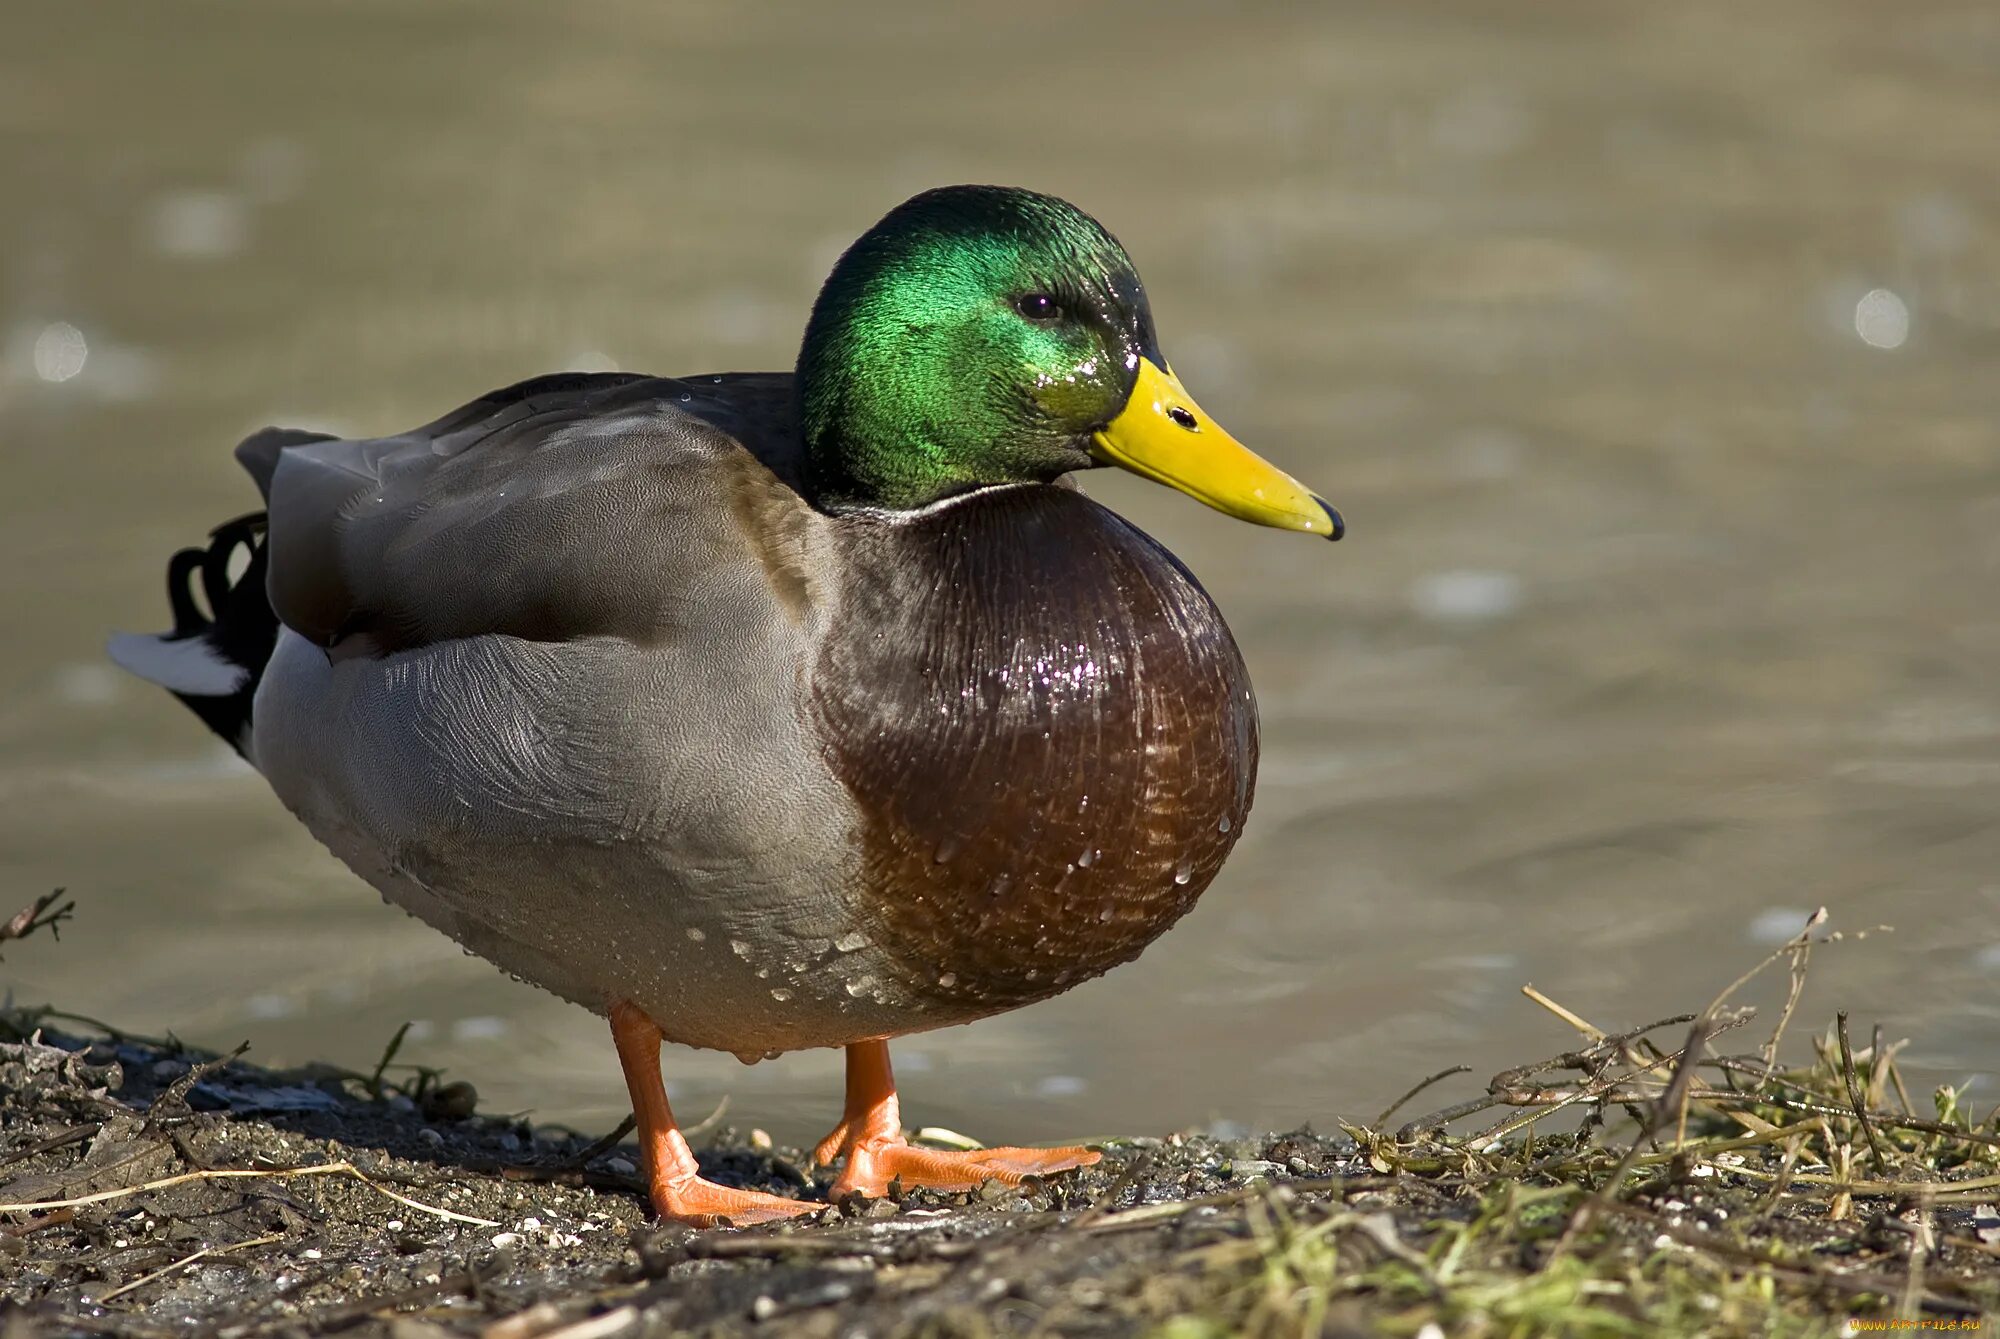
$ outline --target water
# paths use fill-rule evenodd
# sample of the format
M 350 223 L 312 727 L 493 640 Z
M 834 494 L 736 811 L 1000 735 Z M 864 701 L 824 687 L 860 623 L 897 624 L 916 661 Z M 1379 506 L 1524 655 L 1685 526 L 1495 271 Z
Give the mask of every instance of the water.
M 418 423 L 486 388 L 561 365 L 683 372 L 788 366 L 812 291 L 840 245 L 909 192 L 950 180 L 1019 181 L 1070 196 L 1106 220 L 1138 257 L 1175 367 L 1224 425 L 1327 494 L 1353 526 L 1341 547 L 1246 528 L 1136 480 L 1093 478 L 1092 490 L 1172 545 L 1218 597 L 1244 647 L 1262 702 L 1266 751 L 1256 807 L 1233 861 L 1192 917 L 1133 966 L 1023 1013 L 898 1044 L 911 1121 L 1026 1141 L 1231 1121 L 1254 1127 L 1369 1116 L 1416 1077 L 1460 1060 L 1485 1073 L 1569 1045 L 1567 1031 L 1516 992 L 1527 981 L 1604 1026 L 1695 1007 L 1822 903 L 1844 928 L 1896 927 L 1820 956 L 1801 1019 L 1844 1007 L 1912 1047 L 1926 1081 L 1988 1074 L 2000 1035 L 2000 218 L 2000 15 L 1987 6 L 1783 0 L 1761 6 L 1407 5 L 986 8 L 972 33 L 941 11 L 602 5 L 552 21 L 543 7 L 16 6 L 0 61 L 0 617 L 0 902 L 66 884 L 81 908 L 64 940 L 13 947 L 0 971 L 16 995 L 281 1061 L 323 1057 L 366 1068 L 400 1022 L 417 1019 L 405 1056 L 476 1081 L 489 1105 L 608 1126 L 625 1100 L 602 1023 L 502 976 L 373 898 L 176 704 L 103 668 L 106 631 L 160 626 L 163 557 L 255 501 L 227 449 L 262 422 L 364 432 Z M 730 1119 L 813 1138 L 839 1108 L 838 1058 L 821 1052 L 745 1069 L 728 1056 L 669 1051 L 667 1076 L 691 1119 L 731 1095 Z

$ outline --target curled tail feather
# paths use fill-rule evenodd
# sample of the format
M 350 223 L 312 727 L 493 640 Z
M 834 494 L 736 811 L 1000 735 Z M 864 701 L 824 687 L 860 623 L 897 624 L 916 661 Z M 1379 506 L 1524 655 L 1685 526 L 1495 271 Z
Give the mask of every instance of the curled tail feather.
M 173 630 L 159 634 L 117 634 L 106 647 L 111 659 L 129 672 L 168 689 L 239 753 L 247 754 L 253 701 L 258 683 L 275 645 L 279 625 L 266 596 L 266 515 L 257 512 L 217 526 L 207 547 L 180 550 L 170 559 L 167 572 L 168 598 L 174 621 Z M 248 550 L 248 564 L 232 582 L 229 570 L 239 548 Z

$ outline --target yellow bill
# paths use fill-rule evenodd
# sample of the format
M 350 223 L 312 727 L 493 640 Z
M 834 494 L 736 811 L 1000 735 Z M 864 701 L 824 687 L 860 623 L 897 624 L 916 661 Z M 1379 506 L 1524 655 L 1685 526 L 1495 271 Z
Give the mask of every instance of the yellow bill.
M 1124 409 L 1093 437 L 1099 458 L 1182 492 L 1223 513 L 1261 525 L 1320 534 L 1337 541 L 1345 533 L 1341 514 L 1301 483 L 1244 447 L 1203 413 L 1170 370 L 1141 357 L 1136 382 Z

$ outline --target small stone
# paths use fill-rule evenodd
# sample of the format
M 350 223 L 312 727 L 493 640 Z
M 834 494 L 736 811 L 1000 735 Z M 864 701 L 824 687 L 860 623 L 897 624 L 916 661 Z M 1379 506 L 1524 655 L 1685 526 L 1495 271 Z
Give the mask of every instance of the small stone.
M 1268 1177 L 1286 1170 L 1281 1164 L 1266 1160 L 1250 1158 L 1236 1160 L 1225 1170 L 1225 1174 L 1229 1174 L 1238 1179 L 1245 1179 L 1262 1176 Z
M 445 1084 L 427 1094 L 422 1104 L 426 1117 L 435 1120 L 456 1120 L 468 1118 L 476 1111 L 478 1095 L 473 1085 L 461 1080 Z
M 607 1159 L 604 1164 L 607 1171 L 617 1175 L 631 1176 L 637 1174 L 637 1167 L 627 1158 L 620 1156 L 614 1156 Z

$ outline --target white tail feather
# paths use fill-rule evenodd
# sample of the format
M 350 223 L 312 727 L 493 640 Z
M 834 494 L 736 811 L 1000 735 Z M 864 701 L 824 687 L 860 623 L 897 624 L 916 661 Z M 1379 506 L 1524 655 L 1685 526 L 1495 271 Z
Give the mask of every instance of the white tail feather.
M 202 635 L 174 638 L 162 635 L 114 634 L 107 643 L 107 653 L 113 662 L 139 677 L 177 693 L 207 697 L 228 697 L 242 689 L 251 679 L 251 671 L 226 659 Z

